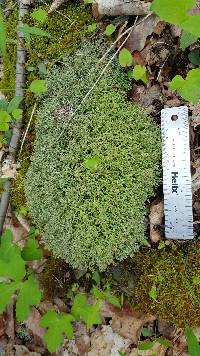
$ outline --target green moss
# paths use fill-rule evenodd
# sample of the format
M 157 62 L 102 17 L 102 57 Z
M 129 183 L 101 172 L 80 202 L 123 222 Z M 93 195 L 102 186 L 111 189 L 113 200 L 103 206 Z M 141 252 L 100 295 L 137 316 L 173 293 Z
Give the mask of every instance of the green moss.
M 30 46 L 27 47 L 27 59 L 26 68 L 31 67 L 36 69 L 32 72 L 27 71 L 27 81 L 26 86 L 27 88 L 34 79 L 40 79 L 37 65 L 42 62 L 50 65 L 52 61 L 60 57 L 64 52 L 71 51 L 77 48 L 84 36 L 90 36 L 87 30 L 87 26 L 92 22 L 93 22 L 91 12 L 88 7 L 86 8 L 81 8 L 79 4 L 75 4 L 71 3 L 64 7 L 60 10 L 61 14 L 55 13 L 49 17 L 46 23 L 42 25 L 35 22 L 29 15 L 25 17 L 24 22 L 27 22 L 31 26 L 37 26 L 52 34 L 52 39 L 48 39 L 44 37 L 38 37 L 32 36 Z M 26 139 L 20 161 L 21 165 L 18 171 L 17 178 L 13 181 L 12 190 L 11 203 L 14 210 L 26 205 L 26 202 L 24 190 L 24 178 L 30 162 L 30 157 L 32 150 L 32 145 L 35 135 L 35 117 L 34 117 Z M 4 75 L 0 86 L 5 89 L 10 88 L 14 89 L 15 81 L 16 45 L 8 45 L 8 56 L 5 62 L 3 70 Z M 34 95 L 29 92 L 25 92 L 24 126 L 27 124 L 31 115 L 35 101 Z M 16 39 L 16 29 L 18 13 L 16 9 L 8 18 L 6 26 L 9 38 Z M 13 95 L 13 90 L 7 94 L 10 99 Z M 47 10 L 47 6 L 43 6 L 41 7 Z
M 55 66 L 48 72 L 47 83 L 48 91 L 41 105 L 38 115 L 37 131 L 35 148 L 31 166 L 28 173 L 26 183 L 26 193 L 29 211 L 34 222 L 44 230 L 44 237 L 46 245 L 58 256 L 75 268 L 98 268 L 104 271 L 108 265 L 121 260 L 136 252 L 144 239 L 145 200 L 154 193 L 154 187 L 158 182 L 160 163 L 160 130 L 141 109 L 127 101 L 127 93 L 130 88 L 130 81 L 115 60 L 110 66 L 88 99 L 80 108 L 70 124 L 66 124 L 85 95 L 92 86 L 104 67 L 105 63 L 98 64 L 107 47 L 98 40 L 94 43 L 84 43 L 80 51 L 76 52 L 76 56 L 68 56 L 63 59 L 64 66 Z M 99 163 L 94 171 L 87 168 L 87 161 L 96 156 Z
M 200 285 L 195 286 L 192 282 L 192 276 L 200 276 L 200 242 L 193 244 L 189 248 L 188 254 L 181 252 L 162 251 L 152 250 L 146 253 L 141 252 L 136 255 L 132 263 L 133 270 L 137 277 L 136 289 L 135 290 L 134 302 L 138 310 L 155 315 L 160 318 L 172 322 L 181 327 L 188 325 L 195 327 L 199 326 L 200 320 Z M 157 286 L 158 296 L 156 301 L 154 301 L 149 297 L 149 293 L 153 285 Z
M 14 94 L 15 84 L 15 78 L 16 56 L 16 44 L 8 44 L 7 47 L 7 55 L 3 62 L 3 76 L 1 81 L 0 82 L 0 90 L 6 95 L 8 99 L 12 98 Z M 6 33 L 9 40 L 16 40 L 16 30 L 18 18 L 18 10 L 16 7 L 8 17 L 5 24 L 6 29 Z
M 50 257 L 45 265 L 45 266 L 44 270 L 40 277 L 40 284 L 42 288 L 43 292 L 43 297 L 46 299 L 53 300 L 54 297 L 66 298 L 69 288 L 73 282 L 74 280 L 74 274 L 72 270 L 63 260 L 54 258 L 55 257 Z

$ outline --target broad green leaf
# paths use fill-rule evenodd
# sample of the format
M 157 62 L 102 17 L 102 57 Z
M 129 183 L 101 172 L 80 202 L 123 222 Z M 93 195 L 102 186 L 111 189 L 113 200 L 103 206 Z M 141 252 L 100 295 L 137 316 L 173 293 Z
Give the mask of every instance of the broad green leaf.
M 120 51 L 119 56 L 119 62 L 122 67 L 128 67 L 132 65 L 133 61 L 132 55 L 130 51 L 125 48 L 124 48 Z
M 133 78 L 136 80 L 142 80 L 145 84 L 148 83 L 147 75 L 147 71 L 145 66 L 136 65 L 133 70 Z
M 9 130 L 9 124 L 5 122 L 1 122 L 3 123 L 0 123 L 0 131 L 5 132 Z
M 174 347 L 173 346 L 173 345 L 169 340 L 159 337 L 161 338 L 157 338 L 154 340 L 165 347 L 170 348 Z
M 75 319 L 74 318 L 71 314 L 58 314 L 54 311 L 49 311 L 41 318 L 40 322 L 40 326 L 48 329 L 45 334 L 44 336 L 44 340 L 46 341 L 49 352 L 55 352 L 57 349 L 62 343 L 64 339 L 64 335 L 66 335 L 68 339 L 72 339 L 73 335 L 73 332 L 72 323 Z
M 92 4 L 94 0 L 84 0 L 84 4 Z
M 196 285 L 200 285 L 200 276 L 193 276 L 192 281 L 193 284 Z
M 0 314 L 2 314 L 5 310 L 6 306 L 10 304 L 12 297 L 16 291 L 20 286 L 20 282 L 1 282 L 0 285 Z
M 2 10 L 0 8 L 0 53 L 5 59 L 6 53 L 6 35 L 4 23 L 3 14 Z
M 8 179 L 9 178 L 4 178 L 0 177 L 0 187 L 1 189 L 4 185 L 4 184 Z
M 95 286 L 94 286 L 91 291 L 93 294 L 95 298 L 100 299 L 104 299 L 104 292 L 99 289 Z
M 177 90 L 180 95 L 186 100 L 190 101 L 195 104 L 199 101 L 200 97 L 200 84 L 199 86 L 200 80 L 200 70 L 198 67 L 197 69 L 193 69 L 189 71 L 185 80 L 180 76 L 175 76 L 170 84 L 170 88 L 173 90 Z
M 105 35 L 108 36 L 112 35 L 115 31 L 116 30 L 116 26 L 112 25 L 114 24 L 111 24 L 107 25 L 107 26 L 104 32 Z
M 42 23 L 46 21 L 48 17 L 48 15 L 47 11 L 44 10 L 44 9 L 38 8 L 40 9 L 36 9 L 31 13 L 31 17 L 35 20 Z
M 199 38 L 195 35 L 186 31 L 182 31 L 181 37 L 180 40 L 180 47 L 184 50 L 192 44 L 196 42 L 198 39 Z
M 52 37 L 49 33 L 36 27 L 31 27 L 25 24 L 23 27 L 21 27 L 17 28 L 17 31 L 20 32 L 24 33 L 28 35 L 43 36 L 48 37 Z
M 93 32 L 95 32 L 97 28 L 97 24 L 95 23 L 93 23 L 88 26 L 88 31 L 92 33 Z
M 22 251 L 22 257 L 25 261 L 29 261 L 40 260 L 43 256 L 42 248 L 41 250 L 39 247 L 38 241 L 33 238 L 29 238 L 27 241 L 25 246 Z
M 25 276 L 26 272 L 25 267 L 25 263 L 21 256 L 21 251 L 19 247 L 17 245 L 13 244 L 13 238 L 12 233 L 10 230 L 6 230 L 3 234 L 1 238 L 0 253 L 0 278 L 7 278 L 16 280 L 20 280 L 21 279 Z
M 192 15 L 188 16 L 187 20 L 182 23 L 181 26 L 185 31 L 192 33 L 192 34 L 197 36 L 200 37 L 200 14 L 193 16 Z
M 93 173 L 97 170 L 98 165 L 100 161 L 100 158 L 98 156 L 94 156 L 90 158 L 85 161 L 85 167 Z
M 15 109 L 12 111 L 12 115 L 14 119 L 19 120 L 22 118 L 22 113 L 23 113 L 22 109 Z
M 156 301 L 158 296 L 158 292 L 156 287 L 157 286 L 153 285 L 149 293 L 150 298 L 154 300 L 155 301 Z
M 150 349 L 155 345 L 156 341 L 150 341 L 142 343 L 137 346 L 138 350 L 148 350 Z
M 200 65 L 200 53 L 199 49 L 194 49 L 196 50 L 191 51 L 188 56 L 188 58 L 192 64 L 196 65 Z
M 0 123 L 6 123 L 11 121 L 11 117 L 7 111 L 0 110 Z
M 196 337 L 196 336 L 193 331 L 191 327 L 187 326 L 185 330 L 185 334 L 187 342 L 189 354 L 191 356 L 199 356 L 200 354 L 200 346 Z
M 181 24 L 189 18 L 188 10 L 192 9 L 195 5 L 195 0 L 154 0 L 152 3 L 151 7 L 151 11 L 153 11 L 163 20 L 170 23 L 179 25 Z M 190 33 L 192 31 L 186 30 Z
M 41 94 L 46 92 L 47 90 L 46 85 L 44 80 L 35 80 L 30 84 L 29 89 L 30 91 L 36 94 Z
M 30 308 L 32 306 L 38 306 L 40 302 L 41 298 L 41 293 L 39 289 L 38 285 L 34 277 L 32 275 L 30 276 L 29 276 L 28 280 L 23 283 L 21 283 L 20 291 L 18 297 L 16 305 L 16 317 L 18 321 L 24 321 L 28 319 Z
M 8 113 L 10 113 L 14 110 L 19 108 L 20 103 L 22 102 L 23 98 L 19 96 L 17 96 L 13 98 L 10 102 L 8 106 L 8 110 L 7 108 Z
M 42 77 L 46 75 L 47 73 L 46 65 L 43 63 L 39 63 L 38 66 L 39 71 L 39 75 Z
M 9 104 L 7 100 L 1 99 L 0 102 L 0 110 L 7 111 L 8 104 Z
M 82 319 L 86 324 L 87 328 L 91 328 L 94 324 L 95 325 L 101 324 L 100 309 L 101 302 L 99 300 L 96 304 L 92 305 L 87 303 L 87 299 L 85 295 L 83 294 L 77 294 L 74 300 L 71 311 L 72 314 L 77 320 Z

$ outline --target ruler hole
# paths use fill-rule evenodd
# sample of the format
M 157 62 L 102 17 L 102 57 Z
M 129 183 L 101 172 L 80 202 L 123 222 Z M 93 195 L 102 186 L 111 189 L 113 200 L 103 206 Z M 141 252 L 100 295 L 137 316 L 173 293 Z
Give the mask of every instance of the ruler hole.
M 178 116 L 176 115 L 172 115 L 171 118 L 171 120 L 175 122 L 176 121 L 178 120 Z

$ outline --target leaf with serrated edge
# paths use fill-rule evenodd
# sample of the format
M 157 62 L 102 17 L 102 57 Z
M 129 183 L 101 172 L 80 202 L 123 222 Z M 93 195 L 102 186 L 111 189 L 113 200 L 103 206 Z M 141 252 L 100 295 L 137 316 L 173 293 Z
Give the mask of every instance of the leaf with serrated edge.
M 1 240 L 0 251 L 0 277 L 3 278 L 7 278 L 11 279 L 18 280 L 22 279 L 25 275 L 26 273 L 25 266 L 25 262 L 22 258 L 21 255 L 21 251 L 19 247 L 17 245 L 13 244 L 13 238 L 11 230 L 6 230 L 2 236 Z
M 42 257 L 43 256 L 42 249 L 39 248 L 39 246 L 38 241 L 33 238 L 29 238 L 27 241 L 25 246 L 22 251 L 22 256 L 25 261 L 29 261 L 40 260 Z
M 20 282 L 1 282 L 0 285 L 0 314 L 4 312 L 6 308 L 7 305 L 10 304 L 12 297 L 17 289 L 20 287 Z
M 21 283 L 20 291 L 18 297 L 16 305 L 16 317 L 18 321 L 24 321 L 28 319 L 29 311 L 31 306 L 38 306 L 40 302 L 41 298 L 41 293 L 39 289 L 38 285 L 34 277 L 32 275 L 30 276 L 29 276 L 28 280 L 23 283 Z
M 195 0 L 154 0 L 152 3 L 151 7 L 151 11 L 153 11 L 163 20 L 170 23 L 179 25 L 186 21 L 189 16 L 188 11 L 188 10 L 192 9 L 195 5 Z
M 35 9 L 31 14 L 31 16 L 33 19 L 42 23 L 46 21 L 48 17 L 48 15 L 47 11 L 44 10 L 44 9 L 38 8 L 40 9 Z
M 85 295 L 83 294 L 77 294 L 74 300 L 72 307 L 71 312 L 77 320 L 82 319 L 85 321 L 87 328 L 91 328 L 93 325 L 97 325 L 101 323 L 100 311 L 100 307 L 101 303 L 100 301 L 93 305 L 87 303 L 87 299 Z
M 193 69 L 189 71 L 185 80 L 180 76 L 176 76 L 172 81 L 170 84 L 170 88 L 174 90 L 175 88 L 181 96 L 186 100 L 190 101 L 195 104 L 199 101 L 200 97 L 200 85 L 199 87 L 200 79 L 200 70 L 198 67 L 197 69 Z
M 54 311 L 49 311 L 41 318 L 40 322 L 40 326 L 48 329 L 45 334 L 44 336 L 44 340 L 46 341 L 49 352 L 55 352 L 57 349 L 62 343 L 64 339 L 64 335 L 65 335 L 69 338 L 67 339 L 72 339 L 73 335 L 72 321 L 73 322 L 74 321 L 74 317 L 70 314 L 59 314 Z

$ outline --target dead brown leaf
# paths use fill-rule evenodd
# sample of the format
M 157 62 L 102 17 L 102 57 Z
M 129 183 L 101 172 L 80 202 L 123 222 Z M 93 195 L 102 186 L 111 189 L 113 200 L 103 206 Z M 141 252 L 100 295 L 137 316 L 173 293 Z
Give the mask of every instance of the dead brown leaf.
M 38 336 L 42 340 L 45 332 L 45 330 L 39 326 L 39 324 L 41 316 L 38 310 L 37 309 L 33 307 L 30 312 L 29 315 L 27 322 L 26 320 L 26 325 L 28 329 L 33 333 L 31 334 Z
M 5 314 L 1 314 L 3 315 L 0 315 L 0 337 L 4 336 L 5 334 L 6 322 L 6 318 Z
M 135 344 L 137 344 L 143 325 L 147 323 L 148 322 L 155 320 L 155 317 L 151 316 L 145 316 L 137 312 L 128 310 L 125 310 L 118 313 L 115 313 L 112 318 L 112 325 L 111 325 L 114 332 L 125 338 L 129 339 Z
M 80 356 L 82 356 L 86 355 L 89 350 L 90 346 L 91 346 L 89 333 L 87 329 L 85 324 L 82 322 L 78 322 L 80 323 L 76 323 L 75 328 L 75 335 L 76 345 L 78 349 Z
M 15 350 L 15 356 L 41 356 L 41 354 L 36 352 L 30 352 L 27 347 L 26 347 L 23 345 L 16 345 L 14 346 Z

